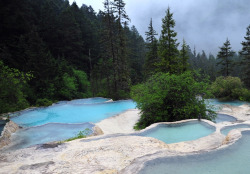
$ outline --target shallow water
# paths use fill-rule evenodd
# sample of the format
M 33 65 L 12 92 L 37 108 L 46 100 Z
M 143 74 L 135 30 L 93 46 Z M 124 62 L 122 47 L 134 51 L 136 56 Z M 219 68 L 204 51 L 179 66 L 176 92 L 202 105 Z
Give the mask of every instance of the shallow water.
M 129 109 L 134 109 L 137 105 L 131 100 L 125 100 L 114 102 L 107 102 L 95 104 L 79 104 L 83 101 L 82 100 L 76 101 L 64 104 L 60 104 L 47 107 L 43 108 L 39 108 L 29 111 L 22 112 L 19 116 L 13 117 L 10 119 L 19 125 L 24 127 L 28 127 L 37 126 L 49 123 L 79 123 L 90 122 L 95 123 L 107 118 L 113 116 Z
M 227 104 L 233 106 L 239 106 L 245 104 L 250 104 L 247 102 L 235 100 L 233 101 L 223 101 L 216 99 L 206 99 L 205 102 L 210 104 L 213 105 L 220 105 Z
M 245 174 L 249 173 L 250 169 L 250 131 L 246 131 L 248 132 L 243 132 L 243 137 L 234 144 L 224 149 L 214 151 L 195 155 L 180 156 L 174 157 L 161 158 L 147 162 L 145 168 L 138 173 L 143 174 L 202 174 Z
M 137 135 L 151 137 L 158 139 L 168 144 L 172 143 L 176 143 L 178 142 L 195 140 L 208 135 L 214 132 L 215 128 L 211 126 L 206 123 L 198 121 L 192 121 L 190 122 L 177 124 L 167 125 L 159 125 L 156 127 Z
M 226 127 L 221 129 L 221 133 L 225 135 L 227 135 L 231 130 L 241 128 L 250 128 L 250 125 L 246 124 L 240 124 L 236 125 L 228 126 Z
M 6 123 L 6 121 L 2 120 L 0 120 L 0 137 Z
M 75 136 L 80 132 L 78 131 L 84 131 L 86 128 L 91 129 L 95 126 L 94 125 L 89 123 L 77 124 L 66 124 L 54 123 L 50 123 L 45 125 L 34 127 L 23 129 L 20 130 L 13 134 L 11 138 L 12 142 L 12 145 L 8 148 L 9 150 L 13 149 L 17 149 L 24 148 L 38 144 L 42 144 L 48 142 L 65 140 L 71 138 Z M 92 131 L 89 132 L 92 133 Z
M 225 122 L 226 121 L 230 122 L 234 122 L 238 120 L 236 118 L 229 115 L 223 114 L 217 114 L 217 116 L 215 120 L 215 123 Z

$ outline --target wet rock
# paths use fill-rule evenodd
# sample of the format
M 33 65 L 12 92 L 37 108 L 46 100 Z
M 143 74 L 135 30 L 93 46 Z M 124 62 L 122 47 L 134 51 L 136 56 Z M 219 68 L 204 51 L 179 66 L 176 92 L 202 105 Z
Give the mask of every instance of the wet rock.
M 5 126 L 3 131 L 2 132 L 0 139 L 0 148 L 1 148 L 10 144 L 11 142 L 11 134 L 15 132 L 19 129 L 19 126 L 15 123 L 11 121 L 9 121 Z

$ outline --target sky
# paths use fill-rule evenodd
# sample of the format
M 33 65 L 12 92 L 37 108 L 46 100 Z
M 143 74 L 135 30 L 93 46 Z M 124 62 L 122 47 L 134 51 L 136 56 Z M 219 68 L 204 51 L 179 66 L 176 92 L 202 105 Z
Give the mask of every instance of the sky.
M 147 31 L 151 17 L 153 21 L 153 27 L 160 36 L 161 31 L 162 19 L 165 16 L 167 8 L 170 7 L 174 19 L 176 23 L 174 30 L 177 32 L 177 38 L 180 44 L 184 38 L 193 51 L 194 46 L 197 52 L 204 50 L 207 54 L 211 53 L 216 56 L 219 50 L 228 37 L 229 39 L 233 50 L 237 52 L 242 48 L 241 43 L 243 41 L 246 34 L 246 29 L 250 24 L 250 0 L 123 0 L 126 4 L 126 11 L 131 20 L 131 26 L 135 25 L 140 34 L 145 38 L 145 32 Z M 80 6 L 84 3 L 84 4 L 92 6 L 96 12 L 103 9 L 103 1 L 105 0 L 69 0 L 71 4 L 74 1 Z

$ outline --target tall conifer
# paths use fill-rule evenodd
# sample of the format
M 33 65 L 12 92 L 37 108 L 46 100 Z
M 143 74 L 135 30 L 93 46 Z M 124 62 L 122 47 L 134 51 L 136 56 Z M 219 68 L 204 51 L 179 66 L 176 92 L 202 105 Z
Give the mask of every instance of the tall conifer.
M 173 18 L 173 13 L 170 12 L 170 8 L 168 8 L 166 12 L 166 16 L 162 19 L 162 29 L 160 38 L 159 43 L 159 49 L 158 54 L 161 60 L 160 61 L 158 65 L 158 71 L 164 72 L 168 72 L 172 74 L 179 73 L 179 60 L 178 56 L 179 52 L 177 46 L 178 48 L 179 43 L 177 43 L 177 39 L 176 38 L 177 34 L 174 30 L 173 28 L 175 27 L 175 22 Z
M 224 75 L 225 76 L 229 76 L 231 71 L 232 71 L 233 61 L 232 63 L 232 58 L 235 53 L 236 52 L 232 51 L 230 45 L 231 45 L 229 40 L 227 39 L 223 46 L 219 48 L 221 49 L 220 50 L 217 56 L 217 57 L 219 61 L 217 64 L 218 65 L 222 66 L 221 67 L 220 73 Z
M 245 39 L 246 40 L 241 43 L 242 45 L 242 50 L 240 51 L 240 55 L 243 56 L 242 62 L 244 69 L 244 76 L 243 80 L 245 84 L 249 89 L 250 87 L 250 24 L 247 28 L 246 36 L 244 37 Z

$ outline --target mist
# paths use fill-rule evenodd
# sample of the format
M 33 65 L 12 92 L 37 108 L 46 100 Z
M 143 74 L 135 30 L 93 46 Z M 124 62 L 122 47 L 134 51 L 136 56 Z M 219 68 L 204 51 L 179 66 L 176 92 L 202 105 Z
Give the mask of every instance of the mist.
M 173 17 L 176 23 L 175 30 L 177 33 L 178 42 L 182 42 L 184 38 L 193 51 L 194 46 L 199 53 L 203 50 L 208 54 L 211 53 L 216 56 L 219 49 L 228 38 L 231 43 L 232 49 L 237 52 L 241 49 L 241 43 L 244 39 L 247 26 L 250 25 L 250 14 L 249 9 L 250 5 L 250 1 L 246 0 L 198 0 L 157 0 L 125 0 L 127 13 L 131 20 L 131 26 L 135 25 L 141 35 L 145 38 L 145 33 L 147 30 L 151 17 L 153 20 L 153 25 L 159 36 L 161 31 L 162 18 L 165 16 L 167 8 L 170 7 L 172 13 L 174 13 Z M 77 2 L 79 6 L 83 3 L 88 5 L 92 5 L 97 13 L 103 5 L 103 0 L 96 0 L 91 2 L 90 0 L 78 0 Z

